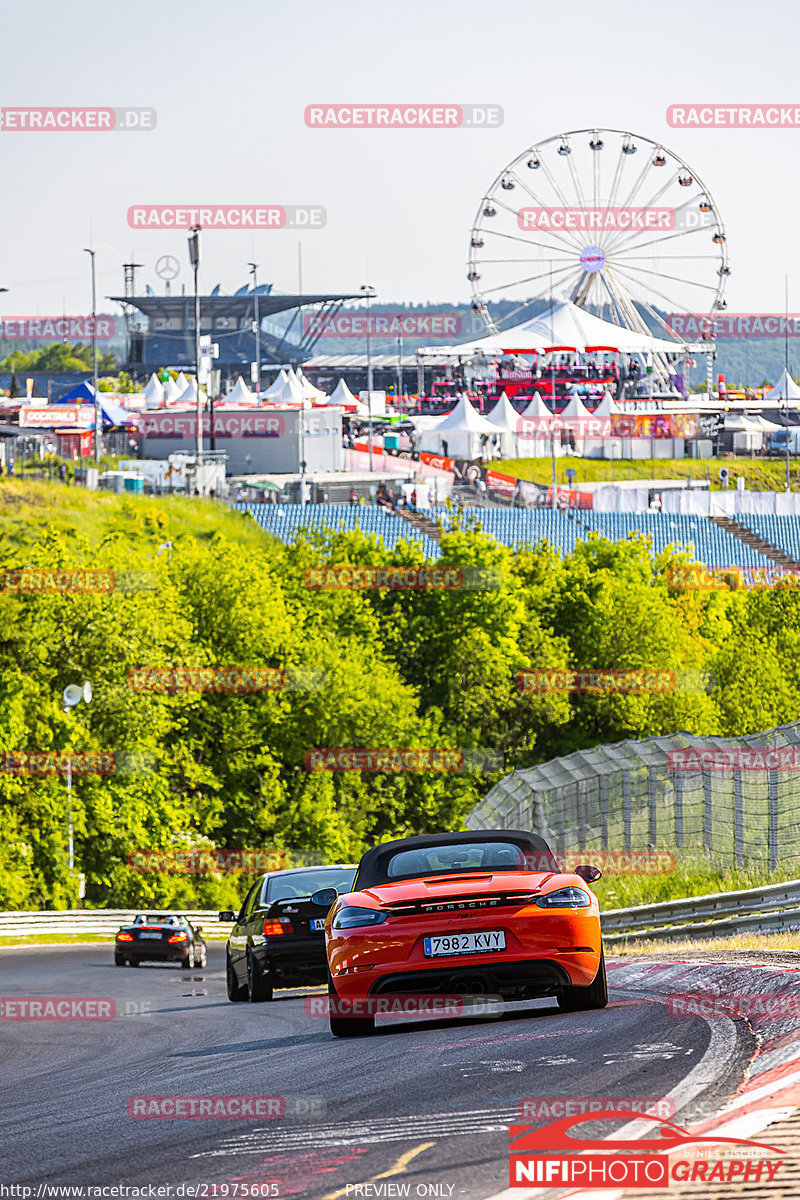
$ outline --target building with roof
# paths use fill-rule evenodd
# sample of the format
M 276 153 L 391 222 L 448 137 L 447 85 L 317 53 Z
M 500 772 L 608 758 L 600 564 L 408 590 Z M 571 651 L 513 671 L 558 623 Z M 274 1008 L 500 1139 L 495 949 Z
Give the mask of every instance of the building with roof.
M 210 294 L 200 297 L 200 331 L 219 346 L 219 355 L 214 364 L 226 377 L 244 371 L 249 378 L 250 364 L 256 361 L 255 319 L 257 306 L 260 327 L 260 359 L 264 370 L 277 365 L 298 364 L 307 359 L 318 339 L 324 322 L 303 322 L 302 309 L 312 308 L 315 314 L 334 315 L 347 300 L 363 299 L 362 294 L 283 294 L 273 292 L 271 283 L 253 289 L 245 286 L 232 295 L 223 295 L 217 285 Z M 194 330 L 194 295 L 190 292 L 157 294 L 148 285 L 145 296 L 126 295 L 110 297 L 124 308 L 128 340 L 125 369 L 138 378 L 160 368 L 193 370 L 195 359 Z M 287 312 L 292 316 L 279 324 L 270 319 Z

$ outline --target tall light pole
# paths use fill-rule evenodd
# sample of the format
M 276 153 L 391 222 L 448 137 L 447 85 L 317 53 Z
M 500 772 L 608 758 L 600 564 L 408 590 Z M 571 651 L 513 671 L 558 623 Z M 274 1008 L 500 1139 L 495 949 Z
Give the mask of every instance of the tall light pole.
M 372 395 L 373 381 L 371 349 L 371 313 L 370 300 L 373 294 L 371 285 L 361 285 L 361 291 L 365 293 L 367 321 L 366 330 L 367 378 L 369 434 L 368 440 L 369 452 L 369 469 L 371 473 L 374 469 L 373 458 Z
M 67 761 L 67 773 L 66 777 L 68 805 L 68 860 L 70 879 L 74 874 L 74 839 L 72 805 L 72 755 L 70 754 Z M 88 705 L 92 699 L 92 690 L 90 682 L 86 681 L 82 687 L 74 684 L 67 686 L 63 692 L 63 701 L 65 714 L 82 700 Z
M 199 481 L 201 463 L 203 454 L 203 417 L 200 382 L 200 309 L 198 283 L 198 274 L 200 258 L 200 226 L 193 226 L 191 230 L 191 235 L 188 240 L 190 262 L 194 272 L 194 322 L 195 344 L 196 418 L 196 452 L 197 460 L 196 477 Z
M 84 249 L 90 255 L 91 261 L 92 322 L 93 379 L 94 405 L 94 456 L 95 462 L 99 461 L 101 450 L 100 442 L 101 438 L 102 419 L 98 388 L 97 332 L 96 327 L 96 286 L 95 253 L 94 249 Z
M 785 275 L 785 307 L 786 313 L 785 336 L 785 406 L 786 432 L 785 459 L 785 470 L 786 476 L 785 489 L 788 494 L 790 490 L 790 468 L 789 435 L 790 430 L 789 419 L 789 384 L 790 380 L 789 371 L 788 342 L 788 275 Z
M 255 306 L 255 329 L 256 351 L 256 369 L 257 373 L 256 384 L 256 391 L 257 407 L 260 407 L 260 390 L 261 368 L 260 341 L 259 298 L 257 279 L 257 268 L 258 264 L 253 263 L 249 263 L 253 277 L 254 298 Z

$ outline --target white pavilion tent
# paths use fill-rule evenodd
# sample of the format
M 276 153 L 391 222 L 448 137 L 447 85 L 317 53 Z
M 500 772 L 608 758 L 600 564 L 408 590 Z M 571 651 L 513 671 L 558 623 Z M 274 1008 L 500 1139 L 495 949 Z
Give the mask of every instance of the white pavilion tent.
M 304 398 L 308 399 L 317 404 L 322 404 L 327 403 L 327 394 L 321 389 L 312 384 L 303 371 L 301 366 L 296 373 L 296 377 L 301 387 Z
M 179 390 L 179 395 L 183 393 L 189 385 L 189 380 L 183 372 L 180 372 L 175 382 L 177 387 Z
M 183 407 L 187 406 L 196 407 L 197 401 L 197 391 L 195 381 L 193 377 L 177 400 L 177 404 Z M 201 386 L 200 393 L 201 402 L 206 403 L 208 398 Z
M 180 388 L 175 380 L 174 381 L 171 376 L 163 386 L 164 396 L 164 405 L 174 405 L 186 387 Z
M 593 415 L 600 418 L 609 419 L 614 414 L 619 414 L 621 410 L 615 401 L 610 390 L 607 387 L 599 404 L 595 409 Z
M 165 388 L 154 372 L 143 390 L 144 400 L 144 407 L 149 410 L 161 408 L 164 404 L 165 400 Z
M 800 401 L 800 388 L 785 368 L 776 385 L 763 396 L 763 402 L 773 404 L 788 403 L 790 407 L 797 406 Z
M 520 416 L 511 403 L 506 392 L 504 390 L 492 411 L 486 415 L 486 419 L 496 427 L 496 435 L 499 430 L 500 445 L 504 457 L 519 457 L 519 444 Z
M 680 353 L 688 349 L 707 350 L 707 344 L 700 346 L 688 345 L 678 339 L 674 341 L 635 331 L 602 319 L 567 300 L 558 300 L 543 312 L 505 330 L 458 345 L 419 348 L 419 355 L 463 359 L 478 355 L 492 357 L 499 354 L 543 352 L 551 347 L 566 348 L 582 353 L 595 349 L 631 353 Z
M 285 403 L 310 405 L 310 401 L 304 396 L 302 386 L 293 371 L 282 370 L 279 375 L 269 389 L 261 395 L 261 399 L 274 403 Z
M 329 404 L 344 405 L 349 407 L 358 406 L 359 402 L 353 394 L 341 376 L 335 388 L 328 400 Z
M 247 387 L 242 377 L 239 375 L 234 386 L 224 399 L 224 403 L 229 405 L 238 404 L 249 407 L 254 405 L 256 400 L 255 394 Z
M 477 412 L 466 396 L 462 395 L 452 412 L 434 426 L 419 435 L 419 449 L 438 454 L 444 454 L 446 445 L 446 454 L 451 457 L 475 458 L 483 454 L 483 437 L 488 438 L 488 444 L 491 445 L 491 439 L 498 435 L 498 428 Z

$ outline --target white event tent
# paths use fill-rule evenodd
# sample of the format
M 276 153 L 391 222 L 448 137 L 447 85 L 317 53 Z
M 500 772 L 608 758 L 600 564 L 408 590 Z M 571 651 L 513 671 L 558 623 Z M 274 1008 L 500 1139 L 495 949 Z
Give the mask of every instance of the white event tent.
M 499 433 L 500 445 L 504 457 L 519 457 L 519 440 L 520 418 L 510 401 L 507 394 L 504 390 L 491 413 L 487 414 L 486 418 L 495 428 L 495 434 Z
M 186 389 L 178 386 L 177 382 L 170 377 L 163 386 L 164 394 L 164 405 L 171 405 L 175 404 L 182 393 Z
M 423 347 L 418 351 L 421 356 L 463 359 L 478 355 L 492 357 L 501 354 L 543 352 L 551 347 L 583 353 L 594 349 L 632 353 L 679 353 L 689 349 L 706 352 L 708 344 L 690 346 L 681 341 L 658 338 L 651 334 L 634 331 L 602 319 L 567 300 L 558 300 L 543 312 L 505 330 L 454 346 Z
M 300 405 L 309 403 L 303 393 L 302 386 L 293 371 L 282 370 L 269 389 L 261 394 L 261 399 L 274 403 L 288 403 Z
M 317 404 L 323 404 L 327 402 L 327 394 L 321 389 L 312 384 L 303 371 L 301 366 L 296 373 L 296 377 L 301 387 L 304 398 L 308 399 Z
M 144 399 L 144 406 L 148 410 L 159 409 L 164 405 L 165 399 L 165 389 L 158 377 L 153 373 L 143 391 Z
M 462 395 L 452 412 L 433 427 L 419 434 L 419 449 L 437 454 L 446 454 L 451 457 L 475 458 L 483 454 L 482 436 L 486 436 L 489 440 L 498 434 L 498 427 L 479 414 L 467 397 Z
M 785 368 L 775 387 L 763 395 L 763 402 L 776 404 L 796 402 L 800 401 L 800 388 Z
M 228 405 L 238 405 L 252 407 L 255 403 L 256 398 L 254 393 L 247 387 L 242 377 L 239 375 L 234 386 L 224 399 L 224 403 Z
M 188 406 L 196 409 L 197 399 L 197 391 L 195 381 L 193 377 L 178 399 L 176 403 L 182 407 Z M 201 402 L 206 403 L 208 398 L 201 386 L 200 393 Z

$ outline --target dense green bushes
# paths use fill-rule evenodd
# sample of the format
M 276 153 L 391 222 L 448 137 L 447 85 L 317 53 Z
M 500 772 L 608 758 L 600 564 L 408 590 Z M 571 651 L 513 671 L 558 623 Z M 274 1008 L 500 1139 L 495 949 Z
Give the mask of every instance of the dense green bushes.
M 401 544 L 393 554 L 359 535 L 336 534 L 327 546 L 313 536 L 287 548 L 262 535 L 247 517 L 196 500 L 128 500 L 18 484 L 0 490 L 1 569 L 89 567 L 113 570 L 130 590 L 108 594 L 19 592 L 8 574 L 0 594 L 0 750 L 103 750 L 136 755 L 147 770 L 75 778 L 73 793 L 77 868 L 87 875 L 87 903 L 119 906 L 143 903 L 210 906 L 231 903 L 244 884 L 237 876 L 144 875 L 131 872 L 125 859 L 134 848 L 168 846 L 281 847 L 298 855 L 351 861 L 373 839 L 456 826 L 497 775 L 308 773 L 304 756 L 311 747 L 472 747 L 503 752 L 507 769 L 602 742 L 677 730 L 738 735 L 799 718 L 800 598 L 797 591 L 675 593 L 664 582 L 665 559 L 651 567 L 643 543 L 590 542 L 562 561 L 544 546 L 512 553 L 469 528 L 442 537 L 443 562 L 483 569 L 497 586 L 448 592 L 312 591 L 305 586 L 304 569 L 321 561 L 411 565 L 423 561 L 415 544 Z M 38 778 L 0 773 L 0 908 L 65 907 L 76 900 L 67 865 L 66 786 L 61 774 Z M 657 667 L 714 672 L 717 683 L 710 692 L 595 697 L 521 694 L 517 672 L 530 666 Z M 289 687 L 247 694 L 138 692 L 127 683 L 130 669 L 234 664 L 285 668 Z M 94 701 L 64 714 L 60 697 L 65 684 L 91 679 Z

